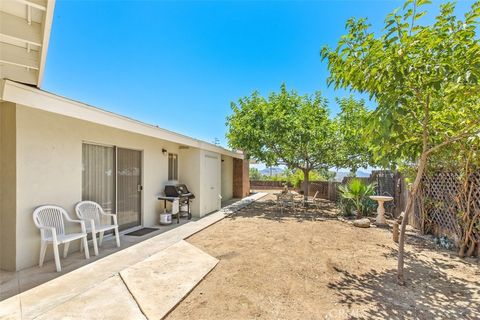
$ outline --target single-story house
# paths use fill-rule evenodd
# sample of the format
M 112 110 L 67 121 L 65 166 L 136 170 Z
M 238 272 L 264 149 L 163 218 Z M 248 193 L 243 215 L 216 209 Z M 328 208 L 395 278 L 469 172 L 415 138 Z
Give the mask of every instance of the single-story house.
M 35 207 L 45 204 L 55 204 L 64 207 L 73 215 L 74 204 L 82 200 L 94 200 L 100 203 L 106 210 L 117 214 L 121 230 L 158 224 L 159 213 L 163 211 L 163 202 L 156 198 L 164 189 L 165 184 L 172 180 L 185 184 L 196 197 L 191 208 L 192 215 L 198 217 L 220 209 L 221 200 L 248 195 L 248 162 L 243 160 L 243 155 L 208 143 L 137 121 L 52 94 L 33 87 L 8 80 L 0 80 L 0 157 L 1 223 L 2 269 L 17 270 L 35 265 L 38 260 L 39 244 L 39 230 L 33 225 L 32 214 Z
M 191 206 L 192 215 L 198 217 L 220 209 L 221 200 L 245 197 L 248 193 L 248 162 L 243 160 L 243 154 L 225 149 L 221 147 L 56 95 L 39 89 L 45 58 L 53 9 L 52 1 L 11 1 L 4 5 L 0 14 L 7 27 L 0 30 L 0 72 L 0 226 L 0 269 L 13 271 L 37 265 L 40 245 L 40 233 L 33 223 L 32 214 L 35 207 L 46 204 L 54 204 L 64 207 L 74 219 L 74 205 L 80 200 L 93 200 L 99 202 L 105 210 L 117 214 L 121 231 L 157 225 L 164 203 L 156 198 L 170 181 L 183 182 L 196 197 Z M 33 35 L 39 36 L 33 43 L 31 31 L 34 26 L 39 28 Z M 24 11 L 14 6 L 28 6 Z M 23 53 L 28 59 L 20 59 Z

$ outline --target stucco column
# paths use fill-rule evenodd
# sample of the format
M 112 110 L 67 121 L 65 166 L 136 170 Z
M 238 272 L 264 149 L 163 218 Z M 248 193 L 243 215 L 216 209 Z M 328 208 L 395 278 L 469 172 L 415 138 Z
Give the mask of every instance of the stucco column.
M 0 269 L 11 271 L 16 271 L 16 214 L 17 210 L 16 203 L 16 126 L 16 104 L 8 102 L 2 102 L 0 105 L 0 196 Z

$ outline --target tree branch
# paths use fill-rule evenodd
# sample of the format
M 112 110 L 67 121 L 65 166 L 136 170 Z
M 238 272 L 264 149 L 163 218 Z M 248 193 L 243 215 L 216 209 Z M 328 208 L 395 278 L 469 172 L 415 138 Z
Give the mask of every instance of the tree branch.
M 480 133 L 480 127 L 477 131 L 471 132 L 468 131 L 463 133 L 456 136 L 451 137 L 447 139 L 441 143 L 434 146 L 427 150 L 426 153 L 428 155 L 445 146 L 449 144 L 467 137 Z M 480 124 L 480 121 L 478 121 L 473 125 L 475 126 L 479 124 Z
M 274 146 L 276 145 L 271 145 L 270 147 L 278 156 L 288 167 L 295 168 L 300 168 L 300 167 L 299 163 L 294 162 L 290 161 L 288 161 L 286 157 L 284 157 L 283 153 Z
M 411 24 L 409 32 L 409 36 L 411 36 L 412 32 L 415 22 L 415 18 L 417 5 L 417 1 L 415 0 L 414 0 L 413 5 L 413 12 L 412 17 Z

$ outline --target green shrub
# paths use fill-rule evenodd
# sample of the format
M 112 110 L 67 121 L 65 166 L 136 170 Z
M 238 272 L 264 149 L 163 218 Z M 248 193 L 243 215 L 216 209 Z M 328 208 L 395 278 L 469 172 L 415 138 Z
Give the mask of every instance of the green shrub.
M 337 205 L 340 211 L 340 215 L 347 217 L 350 217 L 354 215 L 355 207 L 353 203 L 353 202 L 348 199 L 347 199 L 340 197 L 337 202 Z
M 366 197 L 362 202 L 362 216 L 371 216 L 376 214 L 377 206 L 378 206 L 377 202 L 373 200 L 368 197 Z
M 357 219 L 364 215 L 367 215 L 372 207 L 369 197 L 374 194 L 375 188 L 374 184 L 367 184 L 363 183 L 360 179 L 352 179 L 345 185 L 340 185 L 339 188 L 341 198 L 341 202 L 344 208 L 352 209 L 349 207 L 345 207 L 348 202 L 353 208 L 356 212 Z
M 297 189 L 301 188 L 301 185 L 304 179 L 304 174 L 302 170 L 297 169 L 295 170 L 286 172 L 286 180 Z M 309 172 L 309 181 L 322 181 L 326 180 L 324 176 L 320 173 L 317 171 L 313 170 Z

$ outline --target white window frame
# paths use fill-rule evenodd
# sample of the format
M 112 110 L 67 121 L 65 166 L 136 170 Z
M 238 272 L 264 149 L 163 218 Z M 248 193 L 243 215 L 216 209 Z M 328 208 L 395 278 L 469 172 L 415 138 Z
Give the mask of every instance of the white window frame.
M 171 181 L 178 181 L 178 154 L 174 153 L 168 153 L 168 180 Z

